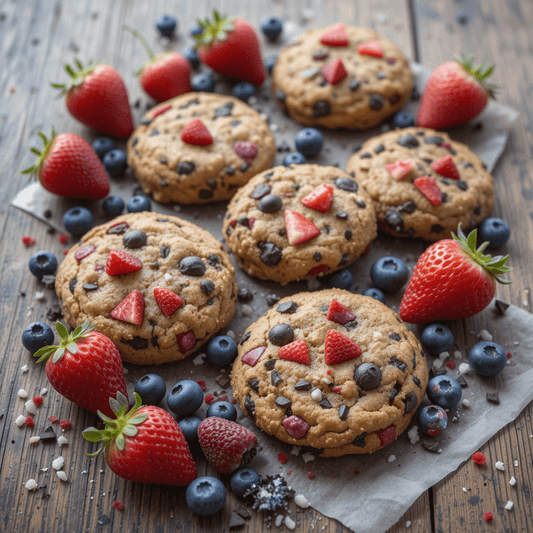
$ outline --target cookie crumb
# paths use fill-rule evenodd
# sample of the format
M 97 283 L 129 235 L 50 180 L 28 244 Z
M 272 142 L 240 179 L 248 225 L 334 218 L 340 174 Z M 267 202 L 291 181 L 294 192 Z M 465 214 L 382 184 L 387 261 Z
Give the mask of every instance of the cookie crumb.
M 516 478 L 513 476 L 512 476 L 509 482 L 509 483 L 511 486 L 515 486 L 517 482 Z
M 296 523 L 291 518 L 287 516 L 284 521 L 285 524 L 288 529 L 294 530 L 296 526 Z
M 303 508 L 307 508 L 311 505 L 307 499 L 304 495 L 300 494 L 299 494 L 294 497 L 294 501 L 299 507 Z
M 498 405 L 500 404 L 499 394 L 496 392 L 487 392 L 486 395 L 486 400 L 490 403 Z
M 495 464 L 495 468 L 501 471 L 505 471 L 505 468 L 503 462 L 499 461 L 498 460 Z
M 36 481 L 33 479 L 29 479 L 24 485 L 26 489 L 30 491 L 33 490 L 37 489 L 38 485 Z
M 512 510 L 513 506 L 514 506 L 514 502 L 510 501 L 508 501 L 505 506 L 505 509 L 509 511 Z

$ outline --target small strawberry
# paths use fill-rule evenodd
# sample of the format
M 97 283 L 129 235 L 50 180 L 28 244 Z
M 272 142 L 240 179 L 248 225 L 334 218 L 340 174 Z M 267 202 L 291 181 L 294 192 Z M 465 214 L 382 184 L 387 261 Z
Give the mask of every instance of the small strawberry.
M 410 159 L 406 159 L 387 164 L 385 168 L 389 174 L 390 174 L 396 179 L 400 180 L 409 174 L 414 167 L 414 161 Z
M 445 63 L 436 68 L 430 76 L 423 91 L 416 120 L 418 126 L 442 130 L 458 126 L 475 118 L 483 111 L 487 104 L 489 96 L 493 94 L 495 87 L 484 82 L 492 73 L 495 66 L 491 66 L 483 73 L 483 63 L 474 69 L 472 65 L 473 55 Z
M 350 309 L 343 305 L 339 302 L 333 299 L 329 307 L 327 314 L 327 320 L 344 325 L 351 321 L 355 320 L 356 316 Z
M 144 298 L 141 292 L 137 290 L 133 290 L 110 312 L 110 316 L 115 319 L 120 321 L 137 325 L 142 324 L 144 317 L 145 303 Z
M 329 329 L 326 335 L 324 357 L 325 364 L 330 365 L 336 364 L 350 360 L 360 356 L 362 352 L 361 348 L 351 339 L 337 330 Z
M 337 23 L 330 27 L 325 30 L 320 37 L 319 40 L 320 43 L 329 46 L 338 47 L 347 46 L 349 43 L 349 39 L 345 24 L 343 23 Z
M 413 182 L 414 186 L 426 197 L 433 206 L 439 206 L 442 202 L 442 193 L 436 182 L 435 178 L 428 176 L 417 177 Z
M 324 213 L 330 210 L 333 199 L 334 188 L 328 184 L 322 184 L 313 189 L 311 192 L 301 199 L 301 203 L 305 206 L 314 210 Z
M 52 127 L 52 135 L 50 141 L 43 133 L 37 132 L 44 144 L 44 148 L 41 153 L 37 148 L 31 148 L 31 152 L 38 156 L 37 163 L 21 172 L 25 174 L 36 175 L 44 189 L 61 197 L 95 200 L 103 199 L 109 192 L 110 187 L 107 175 L 101 162 L 92 148 L 83 138 L 71 133 L 55 135 L 55 131 Z
M 228 474 L 249 463 L 257 453 L 257 439 L 254 433 L 246 428 L 232 421 L 216 417 L 209 417 L 204 419 L 198 427 L 197 431 L 200 445 L 206 458 L 214 469 L 223 474 Z
M 65 65 L 65 70 L 71 78 L 66 84 L 51 83 L 52 87 L 62 90 L 62 95 L 66 95 L 66 106 L 72 116 L 85 125 L 99 132 L 121 138 L 129 137 L 133 131 L 134 127 L 125 84 L 120 74 L 111 66 L 90 62 L 86 69 L 77 58 L 75 62 L 77 72 L 69 65 Z
M 364 42 L 359 45 L 357 50 L 360 55 L 365 55 L 373 57 L 381 58 L 385 55 L 382 47 L 379 41 L 375 40 L 370 40 Z
M 213 144 L 213 139 L 208 129 L 200 118 L 193 118 L 182 130 L 180 136 L 181 140 L 187 144 L 201 146 L 205 146 Z
M 106 261 L 106 273 L 111 276 L 124 275 L 138 271 L 142 269 L 142 262 L 132 255 L 124 251 L 116 249 L 111 249 Z
M 193 348 L 196 342 L 196 338 L 194 333 L 191 329 L 190 331 L 183 332 L 177 335 L 176 336 L 178 347 L 181 353 L 185 353 Z
M 460 176 L 459 172 L 452 157 L 449 155 L 432 162 L 430 166 L 432 170 L 441 175 L 452 179 L 459 180 Z
M 308 241 L 320 234 L 320 231 L 315 224 L 299 213 L 288 209 L 284 212 L 287 235 L 290 245 L 297 245 Z
M 167 288 L 155 287 L 153 291 L 155 300 L 161 311 L 165 317 L 170 316 L 183 305 L 183 299 L 179 296 Z
M 57 332 L 61 340 L 58 346 L 46 346 L 37 351 L 34 355 L 39 363 L 47 360 L 46 367 L 46 375 L 53 388 L 59 393 L 71 401 L 92 412 L 100 410 L 110 416 L 114 416 L 108 402 L 109 396 L 114 396 L 119 392 L 127 396 L 126 387 L 120 354 L 114 343 L 108 338 L 102 334 L 94 331 L 95 326 L 86 321 L 75 329 L 70 335 L 64 325 L 59 322 L 55 324 Z
M 234 152 L 241 158 L 249 165 L 252 165 L 253 161 L 257 156 L 259 150 L 257 144 L 247 141 L 238 141 L 234 143 L 233 148 Z
M 321 73 L 324 79 L 329 83 L 333 85 L 341 81 L 347 77 L 348 73 L 341 59 L 340 58 L 336 58 L 326 63 L 322 68 Z
M 473 316 L 485 308 L 494 297 L 496 282 L 509 283 L 511 281 L 500 279 L 501 275 L 512 269 L 506 265 L 507 257 L 484 255 L 483 251 L 490 243 L 486 242 L 476 249 L 477 230 L 473 230 L 466 238 L 459 225 L 458 236 L 452 234 L 453 239 L 443 239 L 433 244 L 422 254 L 414 268 L 412 275 L 401 301 L 399 313 L 402 320 L 409 323 L 420 323 L 445 320 L 455 320 Z
M 102 447 L 95 452 L 87 455 L 93 457 L 105 450 L 105 461 L 114 473 L 126 480 L 144 483 L 153 483 L 177 486 L 188 486 L 197 476 L 197 469 L 181 429 L 171 415 L 159 407 L 153 405 L 141 406 L 141 397 L 135 392 L 135 405 L 128 411 L 128 399 L 119 393 L 114 397 L 107 399 L 116 419 L 112 419 L 99 412 L 99 416 L 105 423 L 105 429 L 101 430 L 91 427 L 83 430 L 83 437 L 90 442 L 103 442 Z
M 304 339 L 300 339 L 287 344 L 278 350 L 278 358 L 294 362 L 301 364 L 310 365 L 310 360 L 308 347 L 306 342 Z
M 198 42 L 199 58 L 212 69 L 223 76 L 250 82 L 256 86 L 262 84 L 265 79 L 265 69 L 261 54 L 260 44 L 256 32 L 249 22 L 239 18 L 231 19 L 225 15 L 221 16 L 215 9 L 214 14 L 214 21 L 207 20 L 197 22 L 203 28 L 203 32 L 195 37 Z

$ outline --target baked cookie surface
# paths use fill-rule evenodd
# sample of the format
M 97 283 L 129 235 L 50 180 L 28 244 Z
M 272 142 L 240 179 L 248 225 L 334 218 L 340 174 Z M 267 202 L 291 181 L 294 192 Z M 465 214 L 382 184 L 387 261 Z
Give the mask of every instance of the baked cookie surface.
M 287 443 L 312 447 L 315 455 L 330 456 L 371 453 L 391 442 L 405 430 L 423 398 L 428 380 L 427 366 L 419 342 L 392 310 L 372 298 L 337 289 L 331 289 L 310 293 L 301 293 L 285 298 L 248 328 L 241 340 L 231 376 L 234 395 L 244 411 L 261 429 Z
M 56 278 L 56 291 L 62 303 L 63 314 L 68 324 L 75 327 L 87 320 L 96 325 L 98 331 L 109 337 L 117 346 L 124 361 L 139 364 L 156 364 L 182 359 L 208 341 L 213 334 L 230 321 L 234 313 L 237 290 L 234 268 L 224 247 L 210 233 L 187 221 L 147 211 L 120 216 L 105 224 L 94 228 L 83 237 L 81 242 L 72 247 L 60 266 Z
M 488 216 L 494 204 L 494 189 L 492 176 L 486 171 L 482 162 L 466 145 L 454 141 L 445 133 L 418 127 L 412 127 L 388 132 L 365 142 L 360 150 L 351 157 L 347 165 L 347 172 L 361 183 L 372 198 L 376 212 L 379 226 L 384 232 L 400 237 L 413 237 L 431 241 L 450 238 L 452 231 L 457 233 L 457 226 L 461 222 L 464 231 L 472 229 Z
M 413 77 L 407 60 L 398 47 L 375 31 L 367 28 L 349 27 L 345 28 L 346 45 L 323 44 L 335 42 L 326 37 L 333 28 L 344 27 L 343 23 L 332 27 L 311 30 L 300 36 L 296 43 L 285 48 L 278 56 L 272 75 L 272 88 L 277 102 L 297 121 L 306 125 L 317 125 L 329 128 L 365 129 L 375 126 L 402 107 L 413 88 Z M 369 42 L 369 49 L 364 49 Z
M 128 141 L 128 162 L 146 193 L 151 193 L 157 202 L 179 202 L 185 204 L 193 204 L 227 200 L 232 197 L 236 189 L 247 182 L 254 175 L 271 166 L 276 152 L 275 140 L 265 120 L 253 109 L 242 101 L 230 96 L 197 92 L 180 95 L 149 110 Z M 190 144 L 181 140 L 181 132 L 192 120 L 200 118 L 212 137 L 213 143 L 205 146 Z
M 342 268 L 352 262 L 364 252 L 377 233 L 376 221 L 370 197 L 356 181 L 339 168 L 307 164 L 275 167 L 256 176 L 247 184 L 239 190 L 229 204 L 224 218 L 223 233 L 230 249 L 237 259 L 239 264 L 248 274 L 263 279 L 268 279 L 282 283 L 309 278 Z

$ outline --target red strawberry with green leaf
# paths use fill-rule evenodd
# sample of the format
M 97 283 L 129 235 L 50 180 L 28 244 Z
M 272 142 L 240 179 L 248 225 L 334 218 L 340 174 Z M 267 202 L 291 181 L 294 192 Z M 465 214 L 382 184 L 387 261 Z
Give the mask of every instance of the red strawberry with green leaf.
M 432 162 L 430 166 L 432 170 L 445 177 L 457 180 L 461 178 L 458 170 L 452 157 L 449 155 Z
M 199 20 L 198 24 L 205 30 L 200 34 L 195 36 L 198 42 L 199 59 L 216 72 L 228 78 L 237 79 L 249 82 L 256 86 L 261 84 L 265 79 L 265 70 L 258 38 L 253 26 L 248 22 L 239 18 L 230 19 L 227 15 L 221 16 L 215 9 L 213 22 L 208 19 L 203 21 Z
M 319 43 L 329 46 L 338 47 L 347 46 L 349 43 L 349 39 L 346 27 L 344 23 L 337 23 L 326 29 L 322 34 L 319 39 Z
M 52 135 L 50 141 L 43 133 L 37 132 L 44 144 L 44 148 L 41 152 L 36 148 L 31 148 L 31 152 L 38 156 L 37 163 L 21 172 L 25 174 L 36 175 L 44 189 L 61 197 L 94 200 L 98 200 L 106 197 L 110 189 L 108 177 L 100 160 L 92 148 L 83 138 L 71 133 L 55 135 L 55 131 L 52 127 Z
M 294 362 L 301 364 L 310 365 L 310 360 L 308 347 L 306 342 L 304 339 L 300 339 L 287 344 L 278 350 L 278 358 Z
M 403 321 L 416 324 L 433 321 L 454 320 L 470 317 L 487 307 L 495 293 L 496 282 L 511 283 L 499 277 L 512 269 L 505 264 L 509 256 L 492 256 L 483 254 L 484 249 L 489 245 L 488 241 L 476 248 L 477 230 L 473 230 L 466 238 L 459 225 L 457 235 L 452 234 L 453 239 L 443 239 L 433 244 L 420 256 L 401 301 L 399 313 Z
M 402 160 L 391 163 L 385 165 L 385 168 L 389 174 L 390 174 L 396 179 L 400 180 L 409 174 L 414 167 L 414 161 L 410 159 L 405 159 L 407 160 Z
M 414 186 L 426 197 L 433 206 L 439 206 L 442 202 L 442 193 L 436 182 L 435 178 L 431 176 L 423 176 L 416 178 L 413 182 Z
M 324 356 L 324 360 L 327 365 L 337 364 L 343 362 L 359 357 L 362 353 L 361 348 L 351 339 L 342 333 L 331 328 L 326 334 Z
M 384 52 L 382 46 L 379 41 L 375 40 L 371 40 L 363 42 L 359 45 L 357 50 L 360 55 L 365 55 L 373 57 L 381 58 L 384 56 Z
M 90 442 L 103 442 L 102 447 L 95 452 L 86 455 L 93 457 L 105 450 L 105 460 L 112 471 L 123 479 L 143 483 L 152 483 L 177 486 L 188 486 L 197 476 L 197 469 L 184 436 L 178 424 L 169 413 L 159 407 L 151 405 L 141 406 L 142 401 L 139 395 L 135 393 L 135 405 L 128 411 L 128 399 L 120 393 L 108 399 L 110 407 L 115 415 L 110 418 L 99 412 L 99 416 L 105 423 L 105 427 L 102 431 L 91 426 L 83 431 L 83 437 Z
M 85 69 L 79 60 L 75 59 L 76 71 L 69 65 L 65 65 L 65 70 L 71 79 L 65 84 L 51 83 L 52 87 L 62 90 L 62 95 L 66 95 L 66 106 L 71 115 L 85 125 L 99 132 L 121 138 L 129 137 L 133 131 L 134 127 L 125 84 L 119 72 L 109 65 L 101 64 L 90 63 Z
M 138 271 L 142 269 L 142 263 L 139 259 L 128 253 L 122 250 L 115 249 L 111 249 L 106 261 L 106 273 L 111 276 L 124 275 Z
M 351 310 L 339 302 L 337 300 L 333 299 L 328 309 L 327 316 L 327 320 L 344 325 L 351 321 L 355 320 L 356 316 Z
M 110 312 L 110 316 L 115 319 L 120 321 L 137 325 L 142 324 L 144 318 L 145 304 L 144 298 L 141 292 L 137 290 L 133 290 Z
M 170 316 L 183 305 L 183 299 L 172 291 L 166 288 L 156 287 L 155 286 L 154 291 L 154 298 L 161 311 L 165 317 Z
M 317 211 L 324 213 L 330 210 L 333 199 L 334 188 L 328 184 L 321 184 L 312 190 L 311 192 L 301 199 L 302 205 Z
M 194 118 L 183 128 L 180 137 L 183 142 L 192 145 L 205 146 L 213 144 L 213 139 L 208 129 L 200 118 Z
M 333 85 L 341 81 L 347 77 L 348 73 L 341 59 L 339 58 L 334 58 L 334 59 L 325 64 L 322 68 L 321 73 L 324 79 L 329 83 Z
M 55 326 L 61 342 L 56 346 L 46 346 L 38 350 L 34 355 L 39 363 L 46 360 L 46 374 L 50 383 L 55 390 L 69 400 L 92 412 L 102 411 L 109 416 L 114 416 L 109 406 L 109 396 L 116 396 L 118 391 L 127 397 L 127 392 L 120 353 L 115 345 L 109 338 L 102 334 L 94 331 L 95 326 L 86 321 L 78 327 L 69 335 L 67 328 L 58 321 Z
M 297 245 L 308 241 L 320 234 L 320 231 L 313 222 L 309 220 L 298 212 L 287 209 L 284 213 L 287 235 L 290 245 Z

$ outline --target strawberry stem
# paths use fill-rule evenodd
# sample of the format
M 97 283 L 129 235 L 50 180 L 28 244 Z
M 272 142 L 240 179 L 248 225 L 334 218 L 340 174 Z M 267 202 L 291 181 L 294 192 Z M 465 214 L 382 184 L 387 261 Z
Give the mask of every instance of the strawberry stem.
M 140 40 L 143 46 L 147 52 L 150 58 L 153 62 L 156 58 L 156 57 L 154 53 L 150 47 L 147 42 L 143 37 L 137 30 L 127 26 L 124 26 L 124 29 L 131 32 L 135 36 Z
M 71 79 L 64 83 L 65 84 L 51 83 L 51 86 L 58 89 L 61 89 L 61 96 L 69 92 L 71 88 L 79 86 L 84 82 L 84 78 L 87 74 L 91 73 L 98 64 L 90 60 L 88 65 L 85 69 L 82 64 L 78 59 L 74 59 L 74 62 L 78 70 L 76 72 L 69 64 L 65 64 L 64 68 L 67 73 Z
M 223 41 L 227 39 L 227 35 L 229 32 L 234 30 L 233 19 L 231 19 L 226 15 L 221 16 L 217 10 L 214 10 L 213 15 L 214 20 L 212 21 L 207 18 L 203 20 L 198 19 L 197 21 L 204 31 L 200 34 L 195 36 L 195 38 L 198 42 L 197 47 L 201 45 L 207 46 L 216 44 L 215 41 Z
M 484 73 L 483 71 L 484 63 L 482 63 L 476 67 L 473 66 L 474 55 L 472 54 L 466 57 L 460 56 L 455 57 L 456 61 L 469 73 L 474 76 L 490 95 L 493 96 L 493 92 L 501 87 L 494 85 L 485 83 L 485 80 L 493 74 L 495 66 L 491 64 Z
M 41 151 L 34 147 L 30 148 L 30 151 L 35 154 L 38 158 L 36 162 L 30 167 L 20 172 L 23 174 L 30 174 L 31 176 L 36 175 L 39 171 L 41 165 L 46 158 L 55 137 L 55 129 L 52 127 L 51 137 L 49 141 L 46 136 L 42 132 L 38 132 L 39 137 L 42 139 L 44 146 L 43 150 Z

